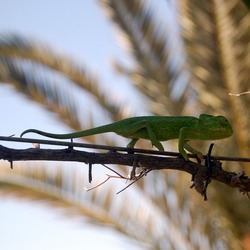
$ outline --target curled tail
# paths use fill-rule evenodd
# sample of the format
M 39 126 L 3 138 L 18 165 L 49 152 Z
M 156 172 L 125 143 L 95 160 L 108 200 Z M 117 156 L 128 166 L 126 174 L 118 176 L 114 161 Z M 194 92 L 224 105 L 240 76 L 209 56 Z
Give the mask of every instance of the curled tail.
M 116 132 L 116 127 L 114 123 L 112 124 L 110 124 L 94 128 L 86 130 L 76 132 L 65 134 L 56 134 L 50 133 L 35 129 L 28 129 L 21 133 L 20 137 L 23 137 L 25 134 L 30 133 L 34 133 L 39 134 L 43 136 L 52 138 L 57 139 L 65 139 L 78 138 L 86 136 L 92 135 L 109 132 Z
M 73 138 L 69 136 L 72 134 L 56 134 L 50 133 L 35 129 L 29 129 L 24 131 L 23 131 L 20 136 L 22 138 L 25 134 L 30 133 L 34 133 L 39 134 L 46 137 L 55 138 L 62 139 Z

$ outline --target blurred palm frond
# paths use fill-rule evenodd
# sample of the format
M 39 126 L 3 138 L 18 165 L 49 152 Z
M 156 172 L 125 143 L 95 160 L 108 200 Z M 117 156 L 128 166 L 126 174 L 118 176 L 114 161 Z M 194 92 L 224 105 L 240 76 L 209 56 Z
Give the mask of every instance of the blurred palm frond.
M 28 39 L 20 35 L 8 33 L 2 33 L 0 36 L 0 80 L 4 83 L 10 83 L 18 90 L 33 100 L 42 104 L 59 115 L 63 121 L 69 124 L 73 128 L 77 130 L 82 129 L 82 125 L 79 120 L 79 113 L 83 110 L 79 111 L 79 100 L 73 91 L 78 92 L 88 93 L 99 107 L 106 110 L 111 118 L 115 120 L 120 118 L 121 107 L 115 103 L 110 102 L 110 97 L 106 90 L 102 90 L 99 83 L 94 75 L 90 71 L 85 69 L 81 64 L 74 61 L 65 56 L 55 52 L 48 47 L 37 42 Z M 90 122 L 88 126 L 94 125 Z M 71 121 L 67 121 L 70 117 Z M 90 121 L 95 119 L 91 118 Z
M 114 62 L 115 69 L 119 72 L 125 74 L 131 81 L 142 93 L 148 97 L 151 102 L 151 111 L 156 114 L 160 115 L 181 114 L 187 101 L 184 94 L 187 89 L 187 81 L 179 79 L 185 74 L 183 62 L 179 53 L 180 45 L 178 41 L 178 36 L 176 36 L 176 31 L 173 27 L 174 20 L 170 20 L 170 23 L 164 23 L 154 18 L 158 13 L 152 9 L 150 5 L 141 0 L 135 1 L 125 1 L 101 0 L 101 5 L 108 16 L 112 19 L 119 29 L 119 42 L 125 46 L 134 59 L 135 64 L 132 68 L 128 68 L 122 65 L 117 61 Z M 181 82 L 178 85 L 179 89 L 175 94 L 173 93 L 176 86 L 177 82 Z M 166 7 L 166 12 L 170 10 Z
M 221 3 L 208 1 L 198 5 L 196 1 L 178 1 L 180 13 L 179 15 L 182 26 L 182 32 L 187 55 L 187 60 L 191 74 L 192 87 L 196 95 L 196 103 L 203 112 L 219 114 L 224 114 L 232 121 L 234 129 L 234 135 L 237 145 L 237 153 L 244 157 L 248 157 L 248 153 L 250 149 L 249 137 L 247 132 L 250 124 L 250 115 L 248 111 L 249 101 L 249 97 L 239 98 L 229 96 L 229 93 L 240 93 L 249 89 L 250 75 L 250 15 L 247 9 L 238 1 L 222 1 Z

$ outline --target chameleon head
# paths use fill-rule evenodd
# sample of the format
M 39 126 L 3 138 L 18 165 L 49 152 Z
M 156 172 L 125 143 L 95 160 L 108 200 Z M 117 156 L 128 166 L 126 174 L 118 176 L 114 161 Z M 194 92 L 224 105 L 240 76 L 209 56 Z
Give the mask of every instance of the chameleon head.
M 223 116 L 214 116 L 207 120 L 208 126 L 212 130 L 213 130 L 216 137 L 216 139 L 220 139 L 224 138 L 229 137 L 233 134 L 233 130 L 231 125 L 229 121 Z

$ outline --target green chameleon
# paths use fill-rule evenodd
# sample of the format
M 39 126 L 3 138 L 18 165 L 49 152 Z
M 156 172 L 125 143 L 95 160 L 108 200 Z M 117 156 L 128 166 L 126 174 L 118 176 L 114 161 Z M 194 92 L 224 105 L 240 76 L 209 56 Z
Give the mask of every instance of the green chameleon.
M 231 136 L 233 132 L 231 125 L 225 117 L 221 116 L 213 116 L 205 114 L 201 114 L 199 118 L 188 116 L 150 116 L 132 117 L 109 124 L 86 130 L 67 134 L 53 134 L 34 129 L 25 130 L 21 135 L 21 138 L 24 134 L 32 132 L 48 137 L 58 139 L 67 139 L 76 138 L 108 132 L 113 132 L 126 138 L 132 139 L 130 143 L 126 146 L 133 148 L 139 139 L 146 139 L 151 141 L 152 145 L 159 149 L 161 151 L 165 151 L 160 141 L 165 141 L 175 139 L 179 139 L 178 149 L 181 155 L 187 160 L 189 159 L 185 149 L 190 152 L 197 155 L 202 159 L 202 153 L 194 149 L 186 142 L 190 140 L 211 140 L 222 139 Z

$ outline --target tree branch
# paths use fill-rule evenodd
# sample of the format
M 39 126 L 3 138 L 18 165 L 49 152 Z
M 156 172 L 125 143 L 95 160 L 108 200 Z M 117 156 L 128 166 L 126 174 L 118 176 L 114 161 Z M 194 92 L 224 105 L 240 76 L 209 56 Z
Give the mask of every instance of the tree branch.
M 7 160 L 12 164 L 15 161 L 25 161 L 36 160 L 49 161 L 66 161 L 83 162 L 87 164 L 117 164 L 126 166 L 141 167 L 141 166 L 146 170 L 156 170 L 169 169 L 183 171 L 192 175 L 192 181 L 195 183 L 190 187 L 195 187 L 195 189 L 205 197 L 205 193 L 207 185 L 207 167 L 191 161 L 185 161 L 181 158 L 177 157 L 163 157 L 148 155 L 129 153 L 119 153 L 114 151 L 110 151 L 105 153 L 95 153 L 76 150 L 72 147 L 64 149 L 42 149 L 38 148 L 20 149 L 14 149 L 6 147 L 0 145 L 0 159 Z M 208 177 L 212 180 L 215 180 L 225 184 L 233 188 L 238 188 L 240 192 L 249 196 L 247 192 L 250 192 L 250 179 L 242 173 L 236 174 L 237 173 L 223 170 L 219 161 L 213 159 L 212 164 L 212 174 Z M 136 162 L 140 164 L 135 164 Z

